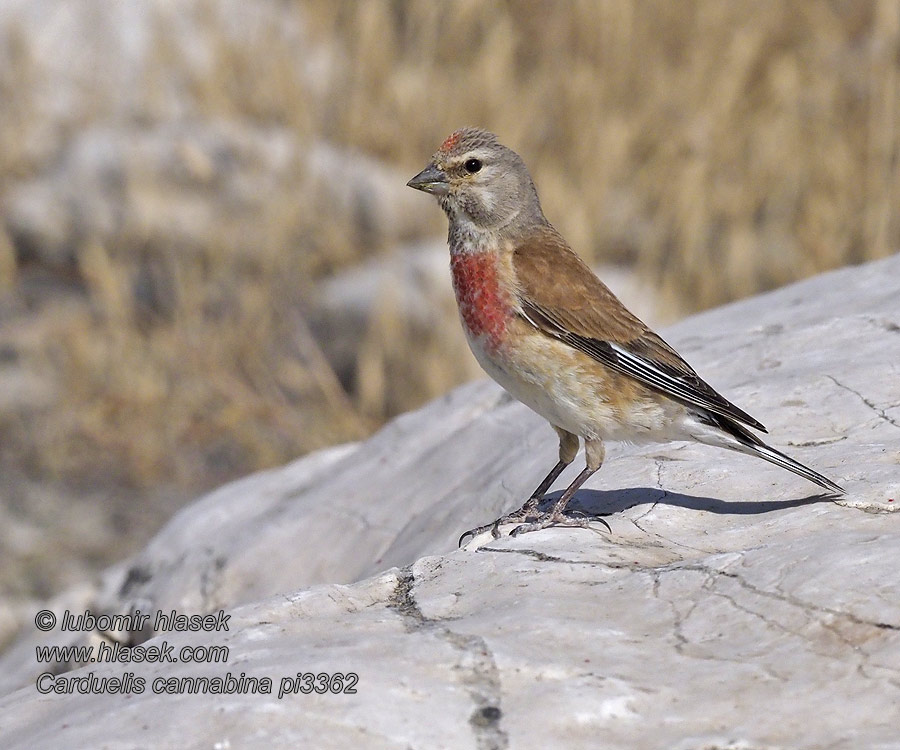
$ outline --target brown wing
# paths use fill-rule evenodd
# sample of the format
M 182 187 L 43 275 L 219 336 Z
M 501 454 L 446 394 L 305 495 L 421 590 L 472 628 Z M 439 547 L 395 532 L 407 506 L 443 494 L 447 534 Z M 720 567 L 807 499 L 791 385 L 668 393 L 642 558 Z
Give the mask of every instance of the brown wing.
M 622 304 L 550 225 L 546 225 L 528 241 L 517 246 L 513 256 L 513 265 L 517 275 L 518 297 L 524 317 L 539 330 L 580 350 L 613 369 L 630 376 L 669 397 L 733 419 L 765 432 L 763 425 L 716 392 L 668 344 L 625 308 Z

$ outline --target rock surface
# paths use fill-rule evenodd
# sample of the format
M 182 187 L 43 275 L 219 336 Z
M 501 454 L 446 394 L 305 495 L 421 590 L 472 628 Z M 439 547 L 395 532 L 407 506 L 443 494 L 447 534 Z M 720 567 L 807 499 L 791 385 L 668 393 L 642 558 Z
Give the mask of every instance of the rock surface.
M 146 679 L 146 690 L 128 695 L 39 695 L 35 688 L 35 644 L 81 642 L 67 633 L 26 633 L 1 662 L 0 734 L 9 747 L 363 747 L 900 748 L 896 709 L 900 696 L 900 515 L 900 497 L 900 255 L 859 268 L 845 269 L 695 317 L 667 330 L 666 337 L 713 385 L 768 426 L 771 443 L 844 485 L 847 497 L 834 503 L 798 477 L 751 458 L 696 445 L 611 446 L 605 466 L 576 497 L 582 510 L 606 513 L 613 534 L 559 528 L 454 550 L 459 533 L 520 503 L 555 459 L 555 436 L 540 420 L 488 382 L 474 383 L 392 423 L 365 443 L 336 448 L 224 487 L 179 513 L 140 555 L 107 574 L 96 591 L 76 591 L 48 606 L 54 610 L 214 612 L 223 608 L 233 615 L 227 633 L 161 633 L 143 645 L 228 645 L 228 663 L 92 664 L 63 677 L 135 675 Z M 272 694 L 170 695 L 153 693 L 154 678 L 227 675 L 273 678 Z M 356 694 L 276 696 L 282 679 L 301 672 L 358 673 Z

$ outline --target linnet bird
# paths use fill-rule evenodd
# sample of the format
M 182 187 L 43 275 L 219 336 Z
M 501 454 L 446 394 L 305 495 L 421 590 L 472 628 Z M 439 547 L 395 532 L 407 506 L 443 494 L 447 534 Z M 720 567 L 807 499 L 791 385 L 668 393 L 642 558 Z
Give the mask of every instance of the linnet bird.
M 834 493 L 844 492 L 835 482 L 762 442 L 750 429 L 766 432 L 765 426 L 710 387 L 674 349 L 623 306 L 545 218 L 534 183 L 521 157 L 484 129 L 464 128 L 446 138 L 426 168 L 409 181 L 408 186 L 434 195 L 448 217 L 451 276 L 462 324 L 471 350 L 483 369 L 508 392 L 547 420 L 559 436 L 559 460 L 519 510 L 465 533 L 460 541 L 490 529 L 496 538 L 501 524 L 518 522 L 514 535 L 558 525 L 587 526 L 591 519 L 566 517 L 566 505 L 582 484 L 603 464 L 606 439 L 635 443 L 680 440 L 696 441 L 756 456 L 793 472 Z M 584 441 L 586 466 L 547 512 L 539 512 L 539 501 L 578 452 L 580 437 Z

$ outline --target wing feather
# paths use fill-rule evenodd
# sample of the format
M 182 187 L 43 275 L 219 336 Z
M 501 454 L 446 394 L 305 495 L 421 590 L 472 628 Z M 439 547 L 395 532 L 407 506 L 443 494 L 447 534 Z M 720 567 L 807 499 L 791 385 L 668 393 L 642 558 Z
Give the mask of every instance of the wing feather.
M 766 428 L 751 416 L 727 400 L 706 383 L 668 344 L 628 310 L 571 249 L 549 224 L 527 242 L 518 244 L 513 255 L 518 287 L 518 299 L 523 317 L 539 330 L 581 351 L 614 370 L 624 374 L 671 398 L 732 419 L 764 432 Z

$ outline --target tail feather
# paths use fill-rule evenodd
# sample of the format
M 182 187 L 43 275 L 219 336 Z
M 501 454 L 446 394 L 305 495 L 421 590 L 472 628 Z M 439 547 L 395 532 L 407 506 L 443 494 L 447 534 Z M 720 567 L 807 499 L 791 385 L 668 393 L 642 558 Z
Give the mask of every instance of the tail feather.
M 845 493 L 843 488 L 824 476 L 775 449 L 763 443 L 747 446 L 747 452 L 769 461 L 811 481 L 827 490 L 841 494 Z
M 826 477 L 766 444 L 744 427 L 730 419 L 717 414 L 707 413 L 700 416 L 702 421 L 713 426 L 717 427 L 736 439 L 739 445 L 731 447 L 747 454 L 756 456 L 788 470 L 814 483 L 831 492 L 844 494 L 844 489 Z

